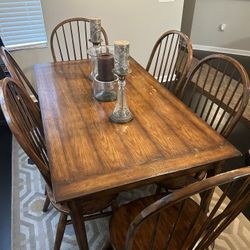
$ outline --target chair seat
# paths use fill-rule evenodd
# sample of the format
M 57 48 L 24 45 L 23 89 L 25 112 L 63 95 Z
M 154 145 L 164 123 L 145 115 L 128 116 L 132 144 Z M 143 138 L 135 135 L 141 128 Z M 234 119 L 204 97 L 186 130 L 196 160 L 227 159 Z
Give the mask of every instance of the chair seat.
M 116 211 L 112 217 L 110 225 L 111 238 L 111 242 L 113 246 L 116 250 L 125 249 L 126 236 L 130 224 L 141 211 L 149 205 L 158 200 L 165 195 L 163 194 L 159 194 L 152 196 L 143 198 L 132 202 L 121 207 Z M 194 215 L 200 207 L 196 202 L 189 198 L 186 201 L 185 205 L 184 210 L 177 225 L 173 240 L 172 239 L 171 244 L 168 249 L 177 249 L 183 242 L 191 224 L 193 223 Z M 156 249 L 165 249 L 164 247 L 169 235 L 175 221 L 177 221 L 179 208 L 180 208 L 180 203 L 178 203 L 161 211 L 160 217 L 159 224 L 157 228 L 156 241 Z M 133 250 L 137 249 L 144 250 L 150 249 L 150 245 L 151 235 L 153 231 L 154 226 L 156 222 L 156 216 L 154 216 L 145 222 L 144 221 L 145 225 L 138 230 L 134 239 Z M 192 235 L 200 229 L 202 223 L 206 219 L 206 215 L 202 212 L 201 213 L 198 224 L 192 231 Z

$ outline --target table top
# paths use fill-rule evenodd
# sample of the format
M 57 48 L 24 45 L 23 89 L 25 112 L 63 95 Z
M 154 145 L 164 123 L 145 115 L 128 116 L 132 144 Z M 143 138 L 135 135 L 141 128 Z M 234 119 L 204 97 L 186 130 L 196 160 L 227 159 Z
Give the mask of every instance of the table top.
M 162 86 L 135 61 L 131 60 L 130 64 L 132 71 L 127 77 L 126 93 L 128 105 L 134 116 L 134 120 L 126 124 L 114 124 L 109 121 L 109 117 L 115 107 L 115 102 L 99 102 L 94 99 L 89 78 L 90 69 L 88 60 L 72 62 L 52 63 L 35 65 L 35 74 L 50 165 L 53 190 L 56 201 L 64 201 L 80 197 L 85 197 L 106 192 L 120 191 L 130 187 L 135 187 L 147 183 L 152 183 L 172 174 L 187 173 L 197 170 L 199 166 L 240 155 L 240 152 L 227 141 L 213 130 L 172 94 Z

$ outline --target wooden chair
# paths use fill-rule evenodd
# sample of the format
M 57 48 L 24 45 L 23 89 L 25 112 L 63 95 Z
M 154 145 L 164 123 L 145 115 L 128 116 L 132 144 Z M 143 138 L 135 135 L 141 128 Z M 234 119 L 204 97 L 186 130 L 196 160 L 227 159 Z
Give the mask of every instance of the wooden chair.
M 161 35 L 159 39 L 156 42 L 151 53 L 149 60 L 145 69 L 154 76 L 158 81 L 175 94 L 179 93 L 182 87 L 192 63 L 192 59 L 193 55 L 192 46 L 191 42 L 187 35 L 179 31 L 174 30 L 170 30 Z
M 196 67 L 189 74 L 179 97 L 190 108 L 202 119 L 215 130 L 224 137 L 228 138 L 234 128 L 239 121 L 249 101 L 250 87 L 249 79 L 247 73 L 242 65 L 236 60 L 228 56 L 219 54 L 215 54 L 206 57 L 198 63 Z M 161 183 L 161 185 L 168 189 L 174 189 L 182 187 L 195 181 L 203 179 L 207 172 L 203 172 L 195 175 L 175 179 Z M 217 172 L 221 171 L 217 168 Z
M 41 116 L 38 108 L 24 89 L 12 79 L 6 78 L 1 82 L 0 95 L 0 100 L 2 109 L 9 126 L 13 134 L 23 149 L 36 165 L 45 180 L 48 200 L 54 207 L 56 209 L 61 213 L 57 229 L 54 249 L 60 249 L 60 247 L 66 225 L 71 222 L 67 218 L 70 212 L 71 212 L 66 203 L 55 203 L 53 196 L 53 189 L 51 183 L 49 160 L 47 155 L 47 151 L 42 126 Z M 79 202 L 79 208 L 83 213 L 82 219 L 84 220 L 92 219 L 97 217 L 110 215 L 111 212 L 102 212 L 103 209 L 109 206 L 116 196 L 112 196 L 100 198 L 97 200 L 86 200 L 83 202 Z
M 71 18 L 63 21 L 58 24 L 53 30 L 50 37 L 50 46 L 54 62 L 61 61 L 81 60 L 88 57 L 87 51 L 89 47 L 94 46 L 89 41 L 90 29 L 89 25 L 90 19 L 86 18 L 78 17 L 76 18 Z M 101 31 L 102 39 L 105 45 L 108 45 L 108 38 L 106 32 L 102 27 Z
M 15 79 L 18 82 L 16 83 L 20 83 L 27 91 L 30 94 L 34 97 L 34 101 L 39 105 L 38 100 L 38 96 L 35 90 L 30 82 L 25 75 L 22 70 L 17 63 L 8 50 L 3 46 L 1 46 L 0 51 L 0 56 L 7 69 L 10 74 L 11 78 Z
M 248 103 L 249 99 L 250 85 L 248 75 L 245 69 L 238 61 L 231 57 L 220 54 L 214 54 L 206 57 L 198 63 L 198 64 L 189 75 L 186 81 L 180 97 L 193 111 L 220 134 L 226 138 L 228 137 L 241 117 Z
M 246 167 L 215 176 L 193 184 L 178 190 L 168 195 L 155 195 L 137 200 L 122 206 L 113 214 L 110 225 L 111 243 L 115 250 L 132 250 L 141 249 L 145 250 L 149 249 L 166 250 L 190 249 L 201 250 L 207 249 L 225 229 L 239 214 L 245 208 L 250 204 L 250 168 Z M 210 191 L 215 188 L 214 197 L 211 203 L 211 210 L 209 214 L 204 213 L 203 207 Z M 203 193 L 204 200 L 199 200 L 199 193 Z M 217 187 L 223 187 L 223 192 Z M 230 193 L 230 200 L 226 197 Z

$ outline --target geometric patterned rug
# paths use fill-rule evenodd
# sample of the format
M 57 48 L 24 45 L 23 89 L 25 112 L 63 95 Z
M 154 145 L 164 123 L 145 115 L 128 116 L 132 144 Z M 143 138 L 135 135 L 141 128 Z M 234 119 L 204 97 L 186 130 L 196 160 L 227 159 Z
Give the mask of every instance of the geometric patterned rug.
M 27 155 L 23 151 L 18 144 L 13 138 L 12 155 L 12 242 L 12 250 L 48 250 L 53 249 L 54 239 L 59 216 L 58 212 L 50 206 L 49 212 L 43 213 L 42 208 L 45 197 L 44 194 L 44 182 L 34 164 L 29 164 Z M 241 214 L 234 221 L 220 236 L 215 242 L 214 250 L 250 250 L 250 222 Z M 109 217 L 90 221 L 86 223 L 86 231 L 90 250 L 100 250 L 109 238 L 109 232 L 108 228 L 109 222 Z M 120 204 L 147 195 L 154 192 L 155 187 L 152 185 L 144 188 L 121 193 L 118 198 Z M 64 250 L 71 250 L 78 249 L 74 232 L 73 227 L 69 224 L 66 228 L 61 249 Z

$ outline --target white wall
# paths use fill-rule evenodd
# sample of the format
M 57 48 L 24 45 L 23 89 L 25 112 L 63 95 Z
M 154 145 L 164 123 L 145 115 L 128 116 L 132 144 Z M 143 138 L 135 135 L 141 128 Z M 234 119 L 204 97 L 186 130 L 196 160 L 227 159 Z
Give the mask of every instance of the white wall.
M 195 10 L 194 12 L 192 28 L 191 34 L 191 38 L 194 44 L 225 48 L 250 51 L 250 0 L 196 0 Z M 226 23 L 226 28 L 224 32 L 219 31 L 219 24 Z M 186 0 L 187 2 L 190 0 Z
M 130 54 L 140 63 L 145 66 L 152 48 L 157 38 L 164 32 L 170 29 L 180 29 L 183 4 L 183 0 L 177 0 L 167 3 L 161 3 L 156 0 L 98 0 L 41 0 L 48 39 L 54 26 L 61 21 L 67 18 L 80 16 L 85 17 L 100 17 L 102 20 L 102 24 L 108 35 L 111 44 L 114 40 L 124 39 L 130 41 Z M 32 49 L 12 52 L 14 56 L 30 80 L 34 81 L 32 72 L 34 63 L 39 63 L 52 61 L 48 47 L 39 49 Z

